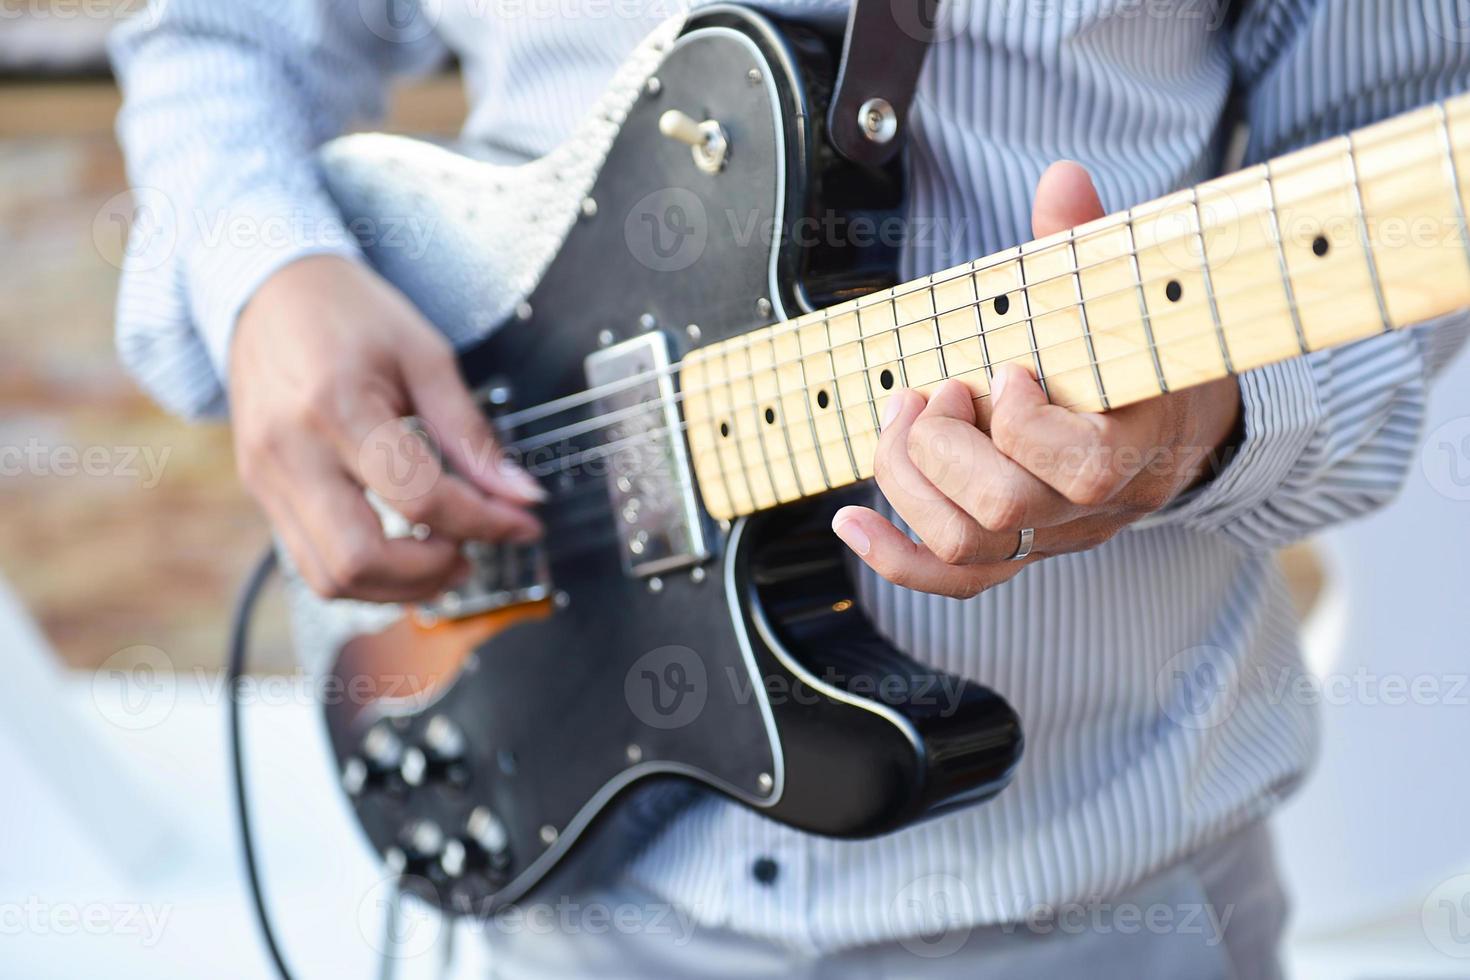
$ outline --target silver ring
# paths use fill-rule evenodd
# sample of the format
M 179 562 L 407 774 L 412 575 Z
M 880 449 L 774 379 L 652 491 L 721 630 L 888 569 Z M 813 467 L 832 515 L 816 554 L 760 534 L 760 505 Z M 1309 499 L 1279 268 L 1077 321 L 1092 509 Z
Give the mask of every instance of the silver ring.
M 1010 557 L 1009 561 L 1020 561 L 1026 559 L 1032 552 L 1035 534 L 1035 528 L 1023 528 L 1020 532 L 1019 544 L 1014 554 Z

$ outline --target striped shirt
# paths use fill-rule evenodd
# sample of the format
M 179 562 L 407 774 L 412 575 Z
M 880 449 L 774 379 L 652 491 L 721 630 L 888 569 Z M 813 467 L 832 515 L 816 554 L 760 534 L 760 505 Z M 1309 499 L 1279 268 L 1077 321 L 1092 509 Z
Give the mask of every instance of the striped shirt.
M 999 689 L 1027 723 L 1027 752 L 1011 787 L 996 799 L 872 841 L 840 842 L 807 836 L 714 796 L 702 796 L 663 825 L 629 867 L 639 882 L 688 908 L 695 918 L 813 953 L 969 925 L 1015 921 L 1038 909 L 1110 895 L 1270 811 L 1310 766 L 1317 737 L 1311 704 L 1292 695 L 1301 667 L 1294 617 L 1273 550 L 1387 502 L 1406 477 L 1421 429 L 1428 380 L 1465 338 L 1463 316 L 1429 329 L 1403 332 L 1242 375 L 1245 436 L 1240 454 L 1205 488 L 1091 552 L 1049 559 L 968 602 L 926 596 L 864 576 L 861 596 L 882 631 L 920 660 Z M 162 209 L 158 225 L 171 247 L 127 268 L 119 300 L 119 348 L 127 365 L 163 405 L 189 416 L 223 411 L 226 345 L 237 311 L 264 277 L 303 253 L 353 251 L 312 165 L 312 148 L 380 107 L 385 79 L 460 56 L 471 102 L 465 133 L 507 162 L 543 155 L 568 133 L 644 33 L 678 9 L 652 0 L 441 0 L 416 12 L 390 0 L 173 0 L 116 34 L 112 50 L 127 99 L 119 125 L 135 184 L 164 190 L 171 205 L 290 228 L 289 235 L 211 238 Z M 1032 190 L 1044 167 L 1063 156 L 1087 164 L 1110 211 L 1208 178 L 1218 166 L 1218 132 L 1232 84 L 1243 89 L 1255 161 L 1466 89 L 1470 33 L 1451 0 L 1248 0 L 1230 27 L 1202 0 L 947 0 L 913 113 L 911 214 L 948 232 L 908 244 L 903 261 L 909 278 L 1026 241 Z M 787 16 L 840 12 L 841 0 L 779 0 L 763 5 Z

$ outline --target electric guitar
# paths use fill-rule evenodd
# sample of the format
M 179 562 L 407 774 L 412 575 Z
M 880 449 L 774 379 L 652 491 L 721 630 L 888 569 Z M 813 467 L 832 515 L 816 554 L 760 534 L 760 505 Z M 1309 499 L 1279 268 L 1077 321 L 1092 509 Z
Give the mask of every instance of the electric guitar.
M 373 264 L 453 338 L 483 337 L 463 352 L 460 366 L 511 447 L 546 487 L 544 542 L 533 546 L 470 546 L 475 572 L 467 586 L 413 610 L 317 601 L 297 587 L 298 633 L 309 657 L 332 661 L 337 684 L 325 718 L 345 789 L 368 840 L 411 890 L 451 913 L 489 914 L 541 883 L 624 791 L 645 780 L 690 779 L 801 830 L 844 838 L 876 835 L 1001 792 L 1022 753 L 1020 720 L 997 692 L 917 663 L 879 636 L 856 603 L 846 552 L 828 529 L 831 512 L 868 480 L 887 395 L 957 377 L 969 385 L 985 418 L 992 367 L 1009 360 L 1031 368 L 1055 404 L 1100 412 L 1280 360 L 1402 328 L 1470 304 L 1463 169 L 1470 165 L 1470 102 L 1458 99 L 954 269 L 895 284 L 905 178 L 900 164 L 856 164 L 832 148 L 825 125 L 840 46 L 826 34 L 727 5 L 664 26 L 630 58 L 578 135 L 543 160 L 511 169 L 415 140 L 370 134 L 333 141 L 319 158 L 330 190 Z M 872 140 L 892 138 L 891 108 L 872 99 L 856 122 Z

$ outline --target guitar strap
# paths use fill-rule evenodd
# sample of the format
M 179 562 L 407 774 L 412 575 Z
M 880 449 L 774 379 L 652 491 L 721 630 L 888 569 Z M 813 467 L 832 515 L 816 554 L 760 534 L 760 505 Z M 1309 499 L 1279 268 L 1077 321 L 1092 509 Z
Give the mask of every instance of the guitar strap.
M 935 41 L 939 0 L 851 0 L 841 59 L 827 118 L 829 139 L 840 154 L 856 164 L 878 167 L 888 162 L 901 148 L 920 71 L 930 45 Z

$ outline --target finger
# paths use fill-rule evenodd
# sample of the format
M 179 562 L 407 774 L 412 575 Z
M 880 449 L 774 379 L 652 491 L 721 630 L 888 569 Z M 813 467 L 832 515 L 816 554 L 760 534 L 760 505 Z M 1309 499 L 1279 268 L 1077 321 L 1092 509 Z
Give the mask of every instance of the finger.
M 315 452 L 303 450 L 287 461 L 292 479 L 274 489 L 279 508 L 288 512 L 281 524 L 294 529 L 311 555 L 316 581 L 307 580 L 319 594 L 329 598 L 348 598 L 380 602 L 401 602 L 428 599 L 468 572 L 468 565 L 456 543 L 442 538 L 385 538 L 380 520 L 350 475 Z
M 464 384 L 454 360 L 436 350 L 430 352 L 409 354 L 403 361 L 403 370 L 416 412 L 441 436 L 440 447 L 453 472 L 483 493 L 527 505 L 542 503 L 546 498 L 546 492 L 529 473 L 506 456 L 481 410 Z
M 1093 182 L 1086 168 L 1074 161 L 1064 160 L 1053 164 L 1042 175 L 1037 185 L 1032 214 L 1033 233 L 1036 238 L 1043 238 L 1103 216 L 1106 212 L 1100 200 Z
M 1003 365 L 995 371 L 992 387 L 991 437 L 997 449 L 1078 507 L 1095 508 L 1110 502 L 1148 462 L 1146 453 L 1160 441 L 1159 406 L 1140 405 L 1107 415 L 1077 412 L 1049 403 L 1043 390 L 1027 370 L 1016 365 Z
M 875 477 L 885 497 L 893 508 L 924 542 L 934 555 L 951 564 L 963 564 L 972 560 L 984 543 L 985 532 L 977 522 L 927 480 L 914 464 L 908 448 L 911 428 L 926 404 L 921 394 L 905 389 L 897 392 L 889 399 L 875 457 Z
M 937 389 L 911 427 L 907 440 L 908 456 L 926 480 L 971 516 L 983 529 L 1000 537 L 982 552 L 1001 558 L 1009 554 L 1004 548 L 1022 527 L 1051 527 L 1076 518 L 1080 509 L 1001 451 L 976 425 L 971 391 L 963 382 L 947 381 Z
M 311 476 L 288 502 L 317 556 L 322 580 L 314 586 L 324 597 L 360 599 L 371 602 L 410 602 L 434 597 L 469 571 L 469 565 L 455 543 L 443 538 L 386 538 L 381 522 L 359 488 L 343 470 L 323 470 Z
M 453 541 L 535 540 L 541 534 L 541 525 L 523 504 L 506 498 L 489 496 L 445 468 L 439 457 L 436 438 L 416 428 L 409 420 L 393 418 L 374 426 L 366 435 L 356 454 L 354 476 L 408 521 L 428 526 L 432 531 Z
M 1037 559 L 1032 557 L 1020 561 L 978 566 L 955 565 L 944 562 L 923 545 L 915 543 L 882 516 L 867 508 L 848 506 L 839 510 L 833 520 L 833 531 L 861 560 L 881 576 L 896 585 L 918 591 L 957 598 L 969 598 L 1010 579 L 1023 568 Z

